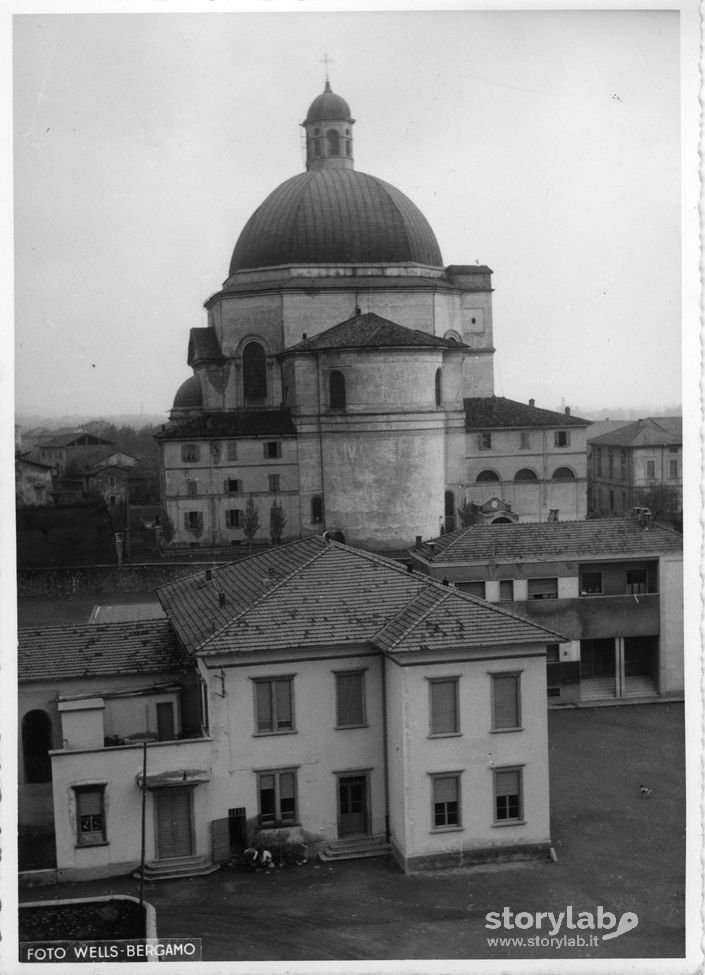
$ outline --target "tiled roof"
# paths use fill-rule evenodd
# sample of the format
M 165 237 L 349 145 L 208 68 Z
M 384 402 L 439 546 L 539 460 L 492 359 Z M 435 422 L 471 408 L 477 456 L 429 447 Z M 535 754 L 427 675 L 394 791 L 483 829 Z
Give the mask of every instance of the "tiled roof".
M 202 328 L 192 328 L 190 332 L 187 361 L 188 359 L 188 366 L 201 359 L 219 359 L 223 357 L 222 351 L 219 344 L 215 329 L 211 327 L 204 327 Z
M 466 430 L 505 427 L 549 427 L 588 426 L 591 421 L 567 414 L 539 408 L 503 397 L 469 397 L 464 400 L 466 417 Z
M 481 648 L 561 641 L 563 637 L 553 631 L 527 623 L 526 619 L 507 610 L 446 586 L 437 586 L 422 593 L 393 619 L 375 638 L 374 643 L 389 653 L 407 653 L 469 648 Z
M 206 581 L 203 574 L 162 588 L 157 593 L 188 650 L 204 655 L 370 643 L 399 652 L 429 646 L 438 649 L 449 646 L 475 647 L 522 642 L 546 642 L 546 630 L 473 597 L 445 587 L 423 574 L 407 572 L 401 564 L 314 536 L 214 571 L 212 581 Z M 427 607 L 434 610 L 433 625 L 444 616 L 455 621 L 455 632 L 433 630 L 438 639 L 430 641 L 424 621 Z M 413 632 L 415 623 L 422 627 L 422 639 Z M 218 590 L 224 594 L 224 607 L 219 607 Z M 433 605 L 440 600 L 442 609 Z
M 589 438 L 590 444 L 638 447 L 643 446 L 682 445 L 682 417 L 650 418 L 652 417 L 626 424 L 615 430 L 593 438 Z
M 446 563 L 481 562 L 507 560 L 539 561 L 555 558 L 609 557 L 614 556 L 655 554 L 682 550 L 682 538 L 678 533 L 656 524 L 646 530 L 636 518 L 606 518 L 581 521 L 479 525 L 457 530 L 434 540 L 434 563 Z M 431 550 L 425 545 L 422 553 L 427 556 Z
M 419 330 L 411 329 L 381 317 L 374 313 L 365 313 L 357 315 L 291 347 L 282 354 L 310 352 L 331 349 L 349 349 L 427 347 L 457 349 L 466 347 L 454 339 L 444 339 Z
M 156 620 L 102 624 L 72 625 L 19 629 L 18 678 L 23 681 L 150 673 L 181 669 L 186 661 L 169 620 Z
M 275 437 L 296 435 L 296 430 L 289 411 L 281 408 L 280 410 L 242 410 L 227 412 L 204 413 L 167 427 L 164 431 L 156 434 L 155 440 L 180 440 L 249 437 Z
M 103 445 L 115 447 L 115 442 L 81 431 L 73 431 L 73 432 L 62 434 L 47 440 L 43 440 L 37 445 L 41 447 L 69 447 Z

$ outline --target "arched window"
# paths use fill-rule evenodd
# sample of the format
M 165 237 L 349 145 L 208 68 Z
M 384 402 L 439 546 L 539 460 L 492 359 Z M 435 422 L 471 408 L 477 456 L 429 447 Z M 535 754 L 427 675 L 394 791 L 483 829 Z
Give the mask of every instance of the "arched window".
M 26 783 L 39 783 L 51 781 L 51 761 L 49 757 L 49 751 L 53 747 L 51 719 L 48 713 L 42 710 L 33 710 L 26 713 L 22 720 L 22 741 L 25 777 Z
M 441 406 L 442 400 L 442 371 L 439 367 L 436 372 L 435 377 L 435 400 L 436 406 Z
M 327 133 L 328 149 L 328 155 L 340 155 L 340 137 L 338 131 L 334 129 L 330 129 Z
M 323 523 L 323 504 L 321 496 L 314 496 L 311 500 L 311 522 L 315 524 Z
M 330 372 L 329 381 L 329 403 L 331 409 L 342 410 L 346 409 L 346 387 L 344 375 L 340 371 L 334 370 Z
M 555 470 L 552 476 L 553 479 L 575 479 L 575 474 L 570 468 L 566 467 L 560 467 Z
M 265 399 L 267 394 L 266 373 L 266 361 L 264 349 L 258 342 L 250 342 L 245 348 L 243 354 L 243 378 L 244 396 L 246 401 L 261 401 Z
M 501 480 L 497 473 L 491 470 L 487 469 L 482 471 L 478 474 L 476 478 L 476 482 L 497 482 Z
M 537 474 L 533 470 L 526 468 L 518 470 L 513 480 L 518 481 L 534 481 L 538 480 Z

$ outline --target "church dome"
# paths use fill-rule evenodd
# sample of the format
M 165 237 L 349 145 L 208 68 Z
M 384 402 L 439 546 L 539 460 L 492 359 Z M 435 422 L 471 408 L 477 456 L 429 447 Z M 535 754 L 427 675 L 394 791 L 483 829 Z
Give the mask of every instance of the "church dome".
M 331 91 L 330 85 L 327 81 L 324 92 L 316 97 L 309 107 L 305 123 L 334 119 L 351 119 L 351 113 L 348 103 L 340 96 Z
M 203 406 L 201 382 L 198 376 L 194 375 L 182 383 L 176 393 L 173 404 L 173 410 L 181 410 L 199 408 Z
M 329 167 L 309 170 L 285 181 L 268 196 L 246 224 L 236 244 L 230 266 L 230 275 L 241 270 L 292 264 L 359 263 L 416 263 L 440 267 L 443 263 L 437 240 L 427 220 L 413 202 L 398 189 L 380 179 L 348 168 Z

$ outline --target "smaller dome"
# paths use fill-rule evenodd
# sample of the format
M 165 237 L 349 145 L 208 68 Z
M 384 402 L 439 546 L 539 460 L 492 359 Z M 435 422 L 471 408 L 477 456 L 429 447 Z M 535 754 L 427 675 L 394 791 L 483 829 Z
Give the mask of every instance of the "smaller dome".
M 327 82 L 323 93 L 316 97 L 309 107 L 305 123 L 335 119 L 351 119 L 351 113 L 348 103 L 340 96 L 332 92 L 329 82 Z
M 202 390 L 200 381 L 198 376 L 193 375 L 180 386 L 175 396 L 173 404 L 173 409 L 178 410 L 198 408 L 202 407 Z

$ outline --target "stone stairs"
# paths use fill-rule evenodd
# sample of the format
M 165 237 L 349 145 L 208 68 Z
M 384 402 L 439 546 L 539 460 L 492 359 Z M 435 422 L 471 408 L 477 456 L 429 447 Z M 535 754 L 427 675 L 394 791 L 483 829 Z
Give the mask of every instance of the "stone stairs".
M 220 864 L 215 864 L 205 856 L 190 856 L 155 860 L 145 864 L 144 876 L 145 880 L 150 882 L 206 875 L 214 872 L 219 869 Z M 133 877 L 139 880 L 140 870 L 133 872 Z
M 324 846 L 318 853 L 318 857 L 321 861 L 328 862 L 386 856 L 391 855 L 391 847 L 384 836 L 358 836 L 332 841 Z

